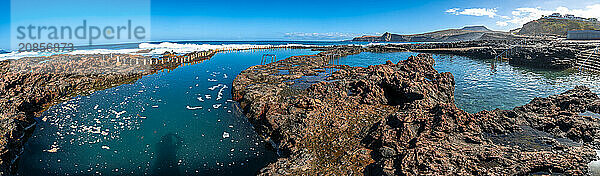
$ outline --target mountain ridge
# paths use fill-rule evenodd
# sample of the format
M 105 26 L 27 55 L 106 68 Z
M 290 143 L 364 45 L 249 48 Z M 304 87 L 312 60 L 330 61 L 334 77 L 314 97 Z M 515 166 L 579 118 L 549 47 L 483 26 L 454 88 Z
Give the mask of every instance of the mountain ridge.
M 482 25 L 477 25 L 479 26 L 466 26 L 461 29 L 462 30 L 478 31 L 493 31 L 491 30 L 486 27 Z
M 493 31 L 484 26 L 466 26 L 460 29 L 448 29 L 425 33 L 419 34 L 410 34 L 408 35 L 394 34 L 387 32 L 380 36 L 364 36 L 353 38 L 352 41 L 375 42 L 454 42 L 461 41 L 484 40 L 497 40 L 510 39 L 516 37 L 508 32 Z

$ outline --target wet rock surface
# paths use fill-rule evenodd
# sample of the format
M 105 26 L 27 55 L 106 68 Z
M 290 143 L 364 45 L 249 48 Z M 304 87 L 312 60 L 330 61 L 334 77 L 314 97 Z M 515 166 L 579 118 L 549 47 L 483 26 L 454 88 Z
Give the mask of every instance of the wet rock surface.
M 507 60 L 510 65 L 519 66 L 538 69 L 554 69 L 561 70 L 575 67 L 577 60 L 577 54 L 590 47 L 586 45 L 567 44 L 549 40 L 534 40 L 530 39 L 526 40 L 520 39 L 518 40 L 505 40 L 483 41 L 472 41 L 449 43 L 434 43 L 411 45 L 406 45 L 402 46 L 414 51 L 441 54 L 450 54 L 464 56 L 479 59 L 490 59 Z M 501 55 L 501 59 L 496 57 Z
M 281 157 L 275 162 L 262 169 L 259 174 L 270 175 L 294 175 L 298 174 L 313 175 L 526 175 L 534 173 L 560 173 L 570 175 L 584 175 L 588 173 L 588 163 L 596 158 L 600 121 L 596 118 L 580 114 L 584 112 L 599 112 L 600 99 L 587 88 L 579 87 L 560 95 L 534 99 L 529 104 L 510 110 L 496 110 L 470 114 L 456 107 L 454 103 L 454 79 L 451 73 L 439 73 L 433 68 L 434 62 L 430 55 L 422 54 L 397 63 L 389 62 L 364 68 L 334 65 L 327 56 L 333 54 L 346 55 L 356 53 L 353 48 L 326 49 L 318 55 L 293 57 L 270 64 L 251 67 L 238 75 L 233 84 L 234 99 L 240 103 L 245 114 L 254 125 L 258 132 L 277 146 Z M 305 77 L 319 74 L 325 74 L 320 81 L 315 81 L 306 88 L 293 86 Z
M 517 48 L 515 52 L 512 55 L 509 64 L 513 65 L 517 65 L 526 66 L 534 68 L 553 69 L 565 69 L 574 67 L 576 62 L 576 56 L 578 51 L 574 49 L 566 47 L 543 47 L 539 48 L 531 47 L 525 48 Z

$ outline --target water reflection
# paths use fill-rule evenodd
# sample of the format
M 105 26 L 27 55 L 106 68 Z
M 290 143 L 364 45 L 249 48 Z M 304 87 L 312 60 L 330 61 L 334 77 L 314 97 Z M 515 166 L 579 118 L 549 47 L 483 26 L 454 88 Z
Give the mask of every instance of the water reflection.
M 170 133 L 161 137 L 161 140 L 157 143 L 156 152 L 156 156 L 154 163 L 153 171 L 154 175 L 181 175 L 178 165 L 181 163 L 177 156 L 178 149 L 179 149 L 183 142 L 183 139 L 174 133 Z
M 514 67 L 505 62 L 496 62 L 493 60 L 487 60 L 448 55 L 433 55 L 436 62 L 434 68 L 441 72 L 448 72 L 452 73 L 455 79 L 455 97 L 457 106 L 469 112 L 473 113 L 485 110 L 493 110 L 497 108 L 504 109 L 511 109 L 517 106 L 524 105 L 536 97 L 546 97 L 552 95 L 561 93 L 573 88 L 578 85 L 584 85 L 590 87 L 593 92 L 600 93 L 600 75 L 592 73 L 581 73 L 571 70 L 566 70 L 562 71 L 552 70 L 531 69 L 522 67 Z M 340 59 L 340 64 L 345 65 L 366 67 L 370 65 L 383 64 L 388 60 L 396 63 L 418 53 L 409 52 L 389 53 L 370 53 L 367 52 L 349 56 Z

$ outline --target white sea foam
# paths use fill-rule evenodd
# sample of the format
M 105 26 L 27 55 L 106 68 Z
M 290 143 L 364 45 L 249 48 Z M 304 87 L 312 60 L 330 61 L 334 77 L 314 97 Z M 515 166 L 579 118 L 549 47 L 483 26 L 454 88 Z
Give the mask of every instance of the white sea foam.
M 225 85 L 223 85 L 223 87 L 219 90 L 216 100 L 218 100 L 222 99 L 224 89 L 229 88 Z
M 53 54 L 73 54 L 71 55 L 80 54 L 122 54 L 145 55 L 160 55 L 166 52 L 187 53 L 212 50 L 230 50 L 253 49 L 257 49 L 277 47 L 297 47 L 301 46 L 308 47 L 317 46 L 315 45 L 289 44 L 283 45 L 265 45 L 243 44 L 223 44 L 219 45 L 203 44 L 182 44 L 167 42 L 157 44 L 145 43 L 138 44 L 138 48 L 132 49 L 99 49 L 77 50 L 70 52 L 61 52 L 57 53 L 43 52 L 18 52 L 16 51 L 8 53 L 0 54 L 0 61 L 10 59 L 19 59 L 25 57 L 30 57 L 49 56 Z M 139 51 L 151 49 L 149 52 L 139 52 Z
M 7 60 L 15 59 L 19 59 L 25 57 L 32 57 L 43 56 L 47 56 L 51 54 L 49 53 L 29 52 L 18 52 L 14 51 L 9 53 L 0 54 L 0 61 Z
M 194 107 L 188 106 L 185 107 L 189 110 L 193 110 L 202 109 L 202 108 L 203 107 L 199 106 Z
M 220 84 L 213 86 L 209 88 L 208 89 L 212 91 L 215 90 L 215 89 L 220 87 L 224 85 L 223 84 Z
M 111 110 L 115 115 L 116 113 L 116 117 L 114 118 L 120 118 L 121 115 L 125 113 L 126 113 L 126 111 L 122 111 L 118 112 L 113 110 Z
M 151 54 L 161 54 L 168 51 L 170 52 L 172 51 L 178 53 L 189 53 L 197 51 L 220 50 L 226 50 L 247 49 L 256 49 L 276 47 L 296 47 L 303 46 L 310 47 L 315 45 L 290 44 L 282 45 L 264 45 L 242 44 L 223 44 L 219 45 L 203 44 L 183 44 L 164 42 L 159 44 L 141 43 L 139 46 L 140 49 L 152 49 Z
M 230 136 L 230 134 L 226 132 L 224 132 L 222 136 L 224 138 L 229 138 Z
M 70 52 L 64 53 L 67 54 L 75 55 L 80 54 L 144 54 L 142 53 L 135 53 L 137 52 L 141 50 L 142 49 L 120 49 L 116 50 L 104 49 L 93 49 L 89 50 L 77 50 Z

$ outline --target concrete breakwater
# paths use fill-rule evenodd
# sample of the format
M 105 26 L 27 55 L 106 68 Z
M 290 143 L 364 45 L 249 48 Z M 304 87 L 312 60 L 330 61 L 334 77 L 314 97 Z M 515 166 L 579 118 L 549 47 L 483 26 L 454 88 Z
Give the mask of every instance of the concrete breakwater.
M 317 55 L 291 57 L 271 64 L 253 66 L 239 74 L 234 81 L 232 93 L 235 100 L 241 103 L 243 111 L 259 132 L 276 143 L 282 156 L 275 162 L 262 169 L 260 173 L 266 175 L 288 174 L 329 175 L 414 175 L 438 174 L 487 175 L 526 175 L 536 173 L 562 173 L 570 175 L 582 175 L 588 173 L 587 163 L 597 158 L 594 149 L 598 149 L 600 119 L 580 114 L 585 112 L 600 113 L 600 98 L 586 88 L 579 87 L 559 95 L 535 99 L 526 105 L 509 110 L 485 111 L 473 114 L 465 112 L 454 105 L 454 79 L 451 73 L 439 73 L 433 67 L 435 61 L 428 55 L 424 54 L 412 57 L 404 61 L 366 67 L 352 67 L 331 64 L 328 57 L 332 55 L 346 55 L 356 53 L 362 49 L 350 48 L 328 49 Z M 309 86 L 296 86 L 311 79 Z M 332 68 L 336 72 L 326 72 Z

